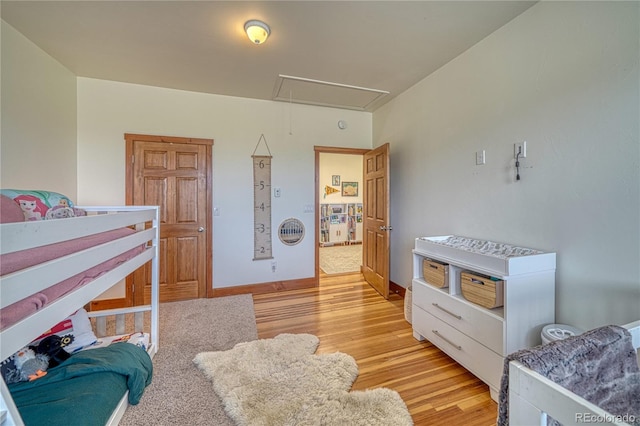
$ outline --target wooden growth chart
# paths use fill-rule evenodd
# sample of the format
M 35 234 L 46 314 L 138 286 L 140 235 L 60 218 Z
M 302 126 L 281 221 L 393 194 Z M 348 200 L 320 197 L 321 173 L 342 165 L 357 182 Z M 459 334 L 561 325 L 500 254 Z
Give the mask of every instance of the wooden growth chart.
M 254 151 L 252 157 L 253 161 L 254 191 L 254 253 L 253 260 L 272 259 L 271 213 L 271 161 L 272 157 L 265 136 L 262 134 Z M 269 155 L 256 155 L 260 142 L 264 140 Z

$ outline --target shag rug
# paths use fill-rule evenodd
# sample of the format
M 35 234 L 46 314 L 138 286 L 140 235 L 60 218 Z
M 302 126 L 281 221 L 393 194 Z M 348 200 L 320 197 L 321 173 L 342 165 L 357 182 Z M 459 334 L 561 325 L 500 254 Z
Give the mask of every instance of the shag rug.
M 272 339 L 265 339 L 237 344 L 232 350 L 200 353 L 194 359 L 195 363 L 213 383 L 214 390 L 222 400 L 226 413 L 239 425 L 265 426 L 284 425 L 309 425 L 392 426 L 413 425 L 412 419 L 403 400 L 397 392 L 384 388 L 362 391 L 349 391 L 358 374 L 357 364 L 350 355 L 338 353 L 314 355 L 320 340 L 312 334 L 281 334 Z
M 228 417 L 220 400 L 212 388 L 209 380 L 200 373 L 193 363 L 193 358 L 200 352 L 211 350 L 221 351 L 230 349 L 240 342 L 252 341 L 258 338 L 252 295 L 242 295 L 164 303 L 160 304 L 159 314 L 160 318 L 159 349 L 153 360 L 154 371 L 151 385 L 147 387 L 139 404 L 128 408 L 118 426 L 138 426 L 142 425 L 165 426 L 187 425 L 192 426 L 234 426 L 233 421 Z

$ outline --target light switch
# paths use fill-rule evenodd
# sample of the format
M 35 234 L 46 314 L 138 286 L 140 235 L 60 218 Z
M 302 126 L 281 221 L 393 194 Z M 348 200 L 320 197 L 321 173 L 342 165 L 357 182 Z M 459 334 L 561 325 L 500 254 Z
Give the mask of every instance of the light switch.
M 485 150 L 481 150 L 476 152 L 476 165 L 482 165 L 486 163 L 485 154 Z

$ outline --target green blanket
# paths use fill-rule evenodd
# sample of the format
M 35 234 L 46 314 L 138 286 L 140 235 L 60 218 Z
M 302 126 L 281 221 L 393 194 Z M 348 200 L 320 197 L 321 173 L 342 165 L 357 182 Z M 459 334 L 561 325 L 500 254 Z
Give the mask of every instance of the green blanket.
M 49 370 L 45 376 L 34 381 L 17 383 L 8 387 L 26 425 L 86 425 L 104 426 L 127 389 L 129 390 L 128 402 L 134 405 L 138 403 L 145 389 L 151 382 L 153 366 L 150 357 L 144 349 L 130 343 L 117 343 L 106 347 L 82 351 L 73 355 L 62 364 Z

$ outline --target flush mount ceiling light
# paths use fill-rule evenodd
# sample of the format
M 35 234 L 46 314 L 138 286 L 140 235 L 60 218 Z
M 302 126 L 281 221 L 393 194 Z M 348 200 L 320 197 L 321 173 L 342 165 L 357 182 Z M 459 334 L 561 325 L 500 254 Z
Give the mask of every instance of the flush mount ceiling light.
M 269 26 L 265 23 L 261 21 L 257 20 L 250 20 L 245 23 L 244 28 L 246 33 L 249 39 L 255 44 L 260 44 L 264 43 L 270 34 L 270 30 Z

